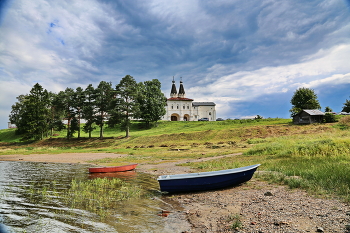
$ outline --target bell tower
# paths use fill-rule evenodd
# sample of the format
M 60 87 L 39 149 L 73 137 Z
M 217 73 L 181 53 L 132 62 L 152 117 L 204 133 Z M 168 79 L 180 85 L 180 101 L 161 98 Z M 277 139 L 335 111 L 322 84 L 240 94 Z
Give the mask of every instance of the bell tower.
M 182 77 L 180 79 L 180 86 L 178 96 L 180 98 L 185 98 L 185 91 L 183 86 Z
M 170 98 L 176 98 L 177 96 L 177 91 L 175 83 L 174 76 L 173 77 L 172 86 L 170 96 Z

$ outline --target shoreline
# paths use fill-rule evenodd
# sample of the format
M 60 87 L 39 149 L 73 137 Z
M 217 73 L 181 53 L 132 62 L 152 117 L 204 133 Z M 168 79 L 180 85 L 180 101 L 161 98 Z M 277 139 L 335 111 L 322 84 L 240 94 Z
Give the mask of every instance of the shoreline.
M 191 230 L 186 232 L 239 232 L 244 233 L 255 232 L 350 232 L 345 229 L 350 226 L 350 209 L 349 204 L 344 203 L 339 200 L 333 199 L 323 199 L 310 196 L 304 191 L 297 189 L 292 190 L 284 186 L 269 184 L 263 181 L 259 181 L 255 175 L 251 180 L 238 186 L 222 190 L 193 193 L 179 194 L 164 196 L 164 200 L 177 201 L 184 210 L 182 214 L 191 225 Z M 13 161 L 59 163 L 97 164 L 89 162 L 93 160 L 107 158 L 119 158 L 129 156 L 124 154 L 102 153 L 66 153 L 64 154 L 42 154 L 20 155 L 0 155 L 0 161 Z M 198 161 L 196 162 L 236 155 L 236 154 L 191 160 L 185 160 L 155 164 L 139 164 L 136 170 L 154 175 L 187 173 L 192 171 L 188 166 L 177 166 L 175 164 Z M 240 228 L 235 229 L 235 226 L 240 226 Z

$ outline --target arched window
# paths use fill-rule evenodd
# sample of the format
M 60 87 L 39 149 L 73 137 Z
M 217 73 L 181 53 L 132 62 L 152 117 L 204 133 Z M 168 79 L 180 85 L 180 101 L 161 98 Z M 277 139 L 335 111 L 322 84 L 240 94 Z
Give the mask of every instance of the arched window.
M 183 109 L 185 109 L 185 105 L 183 105 Z
M 177 104 L 177 109 L 179 109 L 179 106 Z
M 187 105 L 187 109 L 189 109 L 189 105 Z
M 173 105 L 172 104 L 171 109 L 173 109 Z
M 211 112 L 209 112 L 209 115 L 211 115 Z

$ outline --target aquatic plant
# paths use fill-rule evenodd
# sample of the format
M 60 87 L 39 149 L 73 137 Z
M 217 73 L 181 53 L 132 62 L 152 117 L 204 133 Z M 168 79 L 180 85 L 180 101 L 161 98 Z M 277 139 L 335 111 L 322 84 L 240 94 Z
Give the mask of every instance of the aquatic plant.
M 114 207 L 123 201 L 135 198 L 140 198 L 142 194 L 142 190 L 141 186 L 136 186 L 119 179 L 96 178 L 98 179 L 86 180 L 78 180 L 74 179 L 71 181 L 70 188 L 62 191 L 55 188 L 54 186 L 57 182 L 52 182 L 53 185 L 46 185 L 39 187 L 36 184 L 25 188 L 32 202 L 39 203 L 50 200 L 49 199 L 58 201 L 71 209 L 83 209 L 89 211 L 98 215 L 99 217 L 104 218 L 108 217 L 111 213 L 110 212 Z

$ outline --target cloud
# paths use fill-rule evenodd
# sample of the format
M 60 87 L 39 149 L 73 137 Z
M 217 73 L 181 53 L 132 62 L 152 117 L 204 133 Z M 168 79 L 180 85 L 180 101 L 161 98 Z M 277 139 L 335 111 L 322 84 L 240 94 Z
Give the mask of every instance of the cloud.
M 240 1 L 225 0 L 215 1 L 190 0 L 186 1 L 171 0 L 129 1 L 98 0 L 50 1 L 8 0 L 5 8 L 1 4 L 0 33 L 0 83 L 17 83 L 18 89 L 1 96 L 2 108 L 9 110 L 15 96 L 28 92 L 33 85 L 38 82 L 46 89 L 56 92 L 69 87 L 86 86 L 91 83 L 96 85 L 101 81 L 111 81 L 116 85 L 124 75 L 131 74 L 138 82 L 157 78 L 162 82 L 163 92 L 169 93 L 172 76 L 183 78 L 187 94 L 196 101 L 213 101 L 217 103 L 218 117 L 222 113 L 228 116 L 245 111 L 244 116 L 256 115 L 251 104 L 259 100 L 260 107 L 268 108 L 267 101 L 276 96 L 283 96 L 283 100 L 300 85 L 318 89 L 331 84 L 335 87 L 348 84 L 349 70 L 347 63 L 349 56 L 350 13 L 347 1 L 312 0 L 308 1 L 297 0 L 277 1 L 272 0 Z
M 350 84 L 350 73 L 346 73 L 348 74 L 336 74 L 326 78 L 318 80 L 311 81 L 309 84 L 305 84 L 304 86 L 310 88 L 316 88 L 320 86 L 324 86 L 341 85 Z
M 326 50 L 321 50 L 314 55 L 303 58 L 301 63 L 284 66 L 274 67 L 266 67 L 252 71 L 242 71 L 222 77 L 204 87 L 194 87 L 187 90 L 187 93 L 195 93 L 190 97 L 200 101 L 216 100 L 217 106 L 217 111 L 226 114 L 239 110 L 233 105 L 240 106 L 242 102 L 253 102 L 257 103 L 260 99 L 271 95 L 276 96 L 294 92 L 298 87 L 305 87 L 313 89 L 321 89 L 325 87 L 339 86 L 343 85 L 350 84 L 350 69 L 347 58 L 350 53 L 350 44 L 342 44 Z M 284 104 L 290 104 L 288 99 Z M 225 69 L 221 65 L 218 69 Z
M 230 75 L 224 76 L 209 84 L 204 89 L 206 90 L 205 95 L 214 96 L 212 95 L 230 96 L 234 93 L 238 100 L 247 100 L 258 97 L 260 95 L 269 94 L 277 92 L 285 92 L 296 87 L 308 85 L 310 88 L 322 82 L 325 85 L 336 82 L 338 84 L 350 83 L 349 76 L 345 74 L 350 71 L 348 64 L 348 57 L 350 53 L 350 44 L 341 44 L 325 51 L 320 51 L 314 55 L 303 59 L 301 63 L 275 67 L 266 67 L 252 71 L 240 71 Z M 195 87 L 190 90 L 191 92 L 200 93 L 199 90 L 203 87 Z M 224 69 L 223 65 L 218 67 L 219 70 Z M 248 91 L 251 95 L 245 95 Z
M 28 93 L 31 88 L 31 87 L 25 84 L 15 81 L 8 81 L 0 80 L 0 87 L 2 87 L 0 93 L 0 129 L 2 129 L 7 128 L 7 124 L 9 120 L 9 116 L 11 112 L 11 106 L 18 100 L 15 98 L 21 94 L 25 94 Z

